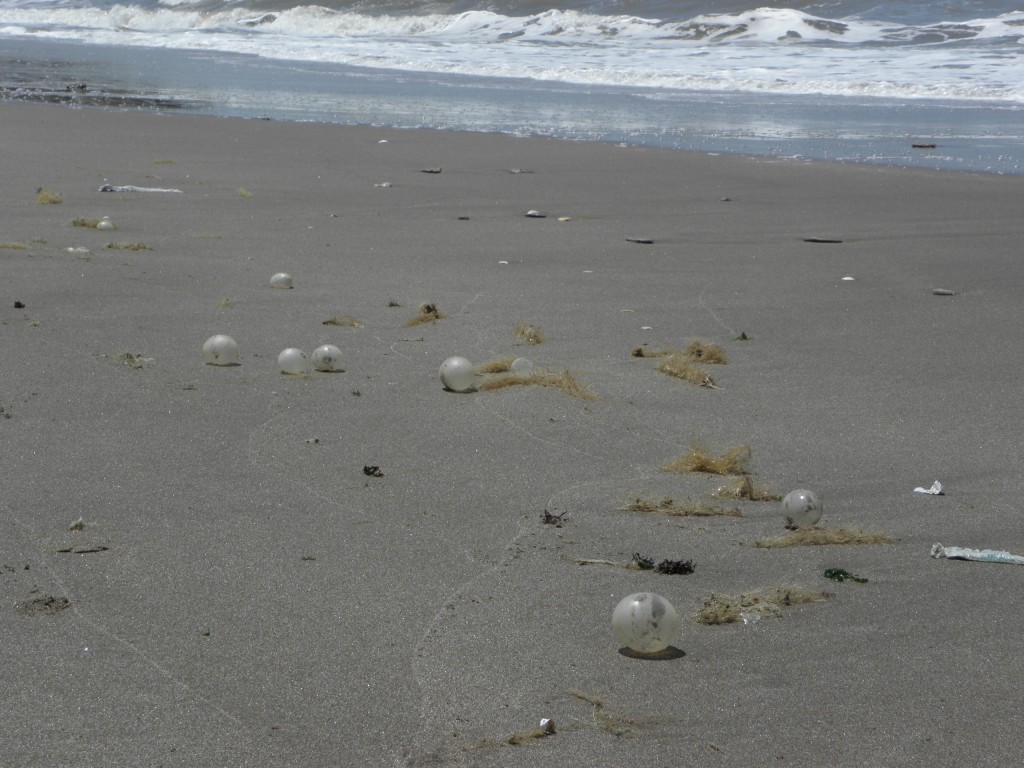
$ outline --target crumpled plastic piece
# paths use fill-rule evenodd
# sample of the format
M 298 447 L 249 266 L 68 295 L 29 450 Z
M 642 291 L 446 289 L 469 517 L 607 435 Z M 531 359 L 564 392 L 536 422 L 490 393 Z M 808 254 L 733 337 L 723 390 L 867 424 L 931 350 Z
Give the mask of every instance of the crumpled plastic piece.
M 103 192 L 151 192 L 174 193 L 182 193 L 180 189 L 166 188 L 161 188 L 143 187 L 131 185 L 117 185 L 105 184 L 100 187 L 98 191 Z
M 916 487 L 913 492 L 918 493 L 932 495 L 944 495 L 943 485 L 936 479 L 930 488 Z
M 931 547 L 931 557 L 936 558 L 958 559 L 992 563 L 1024 565 L 1024 556 L 1014 555 L 1008 552 L 986 549 L 982 550 L 958 547 L 945 547 L 938 542 Z

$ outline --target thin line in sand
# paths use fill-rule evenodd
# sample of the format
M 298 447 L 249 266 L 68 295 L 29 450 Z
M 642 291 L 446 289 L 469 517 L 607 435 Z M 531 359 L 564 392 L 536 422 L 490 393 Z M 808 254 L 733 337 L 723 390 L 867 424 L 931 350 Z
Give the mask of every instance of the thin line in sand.
M 709 313 L 716 322 L 728 331 L 733 336 L 737 335 L 736 331 L 720 319 L 716 313 L 704 302 L 704 295 L 707 289 L 707 285 L 701 289 L 698 298 L 699 305 Z
M 126 648 L 134 655 L 154 669 L 167 680 L 178 686 L 199 701 L 212 709 L 248 733 L 252 733 L 252 729 L 217 703 L 177 677 L 171 670 L 161 664 L 134 644 L 114 632 L 101 623 L 85 615 L 78 607 L 72 594 L 54 568 L 47 561 L 45 557 L 39 554 L 40 562 L 68 601 L 70 609 L 77 619 Z M 27 526 L 8 509 L 6 514 L 23 530 L 29 531 Z

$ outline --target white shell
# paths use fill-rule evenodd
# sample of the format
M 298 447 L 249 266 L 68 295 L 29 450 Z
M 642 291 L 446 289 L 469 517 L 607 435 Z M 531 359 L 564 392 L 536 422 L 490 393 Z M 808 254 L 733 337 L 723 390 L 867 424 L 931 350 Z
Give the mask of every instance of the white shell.
M 455 392 L 467 392 L 473 388 L 475 377 L 472 363 L 467 358 L 459 356 L 453 356 L 445 360 L 439 368 L 439 377 L 444 387 Z
M 278 355 L 278 364 L 282 373 L 287 374 L 300 374 L 305 373 L 307 366 L 307 357 L 305 352 L 297 348 L 287 348 Z
M 325 372 L 333 372 L 340 371 L 341 351 L 337 346 L 329 344 L 319 346 L 315 349 L 312 355 L 312 363 L 315 370 Z
M 239 358 L 239 348 L 233 337 L 221 334 L 209 337 L 204 343 L 202 349 L 204 359 L 207 364 L 221 366 L 237 365 Z
M 640 592 L 628 596 L 620 601 L 613 611 L 612 628 L 618 640 L 633 651 L 646 654 L 656 653 L 670 646 L 677 637 L 679 628 L 679 615 L 669 601 L 657 594 L 646 592 Z
M 818 523 L 822 516 L 822 503 L 816 494 L 812 491 L 804 489 L 800 489 L 789 492 L 782 501 L 782 512 L 787 526 L 801 528 L 810 527 Z
M 290 274 L 281 272 L 273 275 L 270 280 L 270 287 L 278 289 L 291 289 L 293 286 L 293 280 Z
M 513 360 L 510 367 L 511 373 L 517 376 L 528 376 L 533 373 L 535 367 L 533 362 L 527 358 L 523 357 L 520 357 Z

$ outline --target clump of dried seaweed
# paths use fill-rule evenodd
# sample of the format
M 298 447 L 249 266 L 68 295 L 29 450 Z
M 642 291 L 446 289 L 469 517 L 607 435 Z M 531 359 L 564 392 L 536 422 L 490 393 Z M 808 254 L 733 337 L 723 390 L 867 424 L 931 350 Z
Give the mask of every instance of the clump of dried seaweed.
M 718 455 L 711 454 L 708 448 L 695 442 L 688 452 L 663 465 L 662 470 L 669 472 L 677 473 L 700 472 L 722 475 L 743 475 L 747 473 L 746 468 L 752 454 L 751 448 L 746 445 L 735 446 Z
M 477 390 L 481 392 L 516 386 L 537 386 L 557 388 L 562 390 L 571 396 L 586 400 L 596 400 L 598 397 L 582 386 L 568 370 L 558 374 L 553 373 L 540 369 L 535 369 L 532 373 L 525 375 L 505 374 L 483 381 L 477 386 Z
M 59 193 L 53 192 L 50 188 L 42 187 L 37 189 L 36 200 L 37 204 L 62 204 L 62 197 Z
M 806 528 L 796 530 L 788 535 L 756 541 L 754 545 L 757 548 L 780 548 L 796 546 L 831 545 L 865 545 L 889 543 L 893 541 L 887 533 L 874 533 L 856 529 L 838 528 Z
M 710 375 L 682 353 L 674 353 L 661 361 L 657 366 L 657 370 L 665 374 L 705 388 L 718 388 Z
M 728 363 L 727 356 L 723 348 L 715 343 L 700 339 L 692 339 L 684 350 L 684 354 L 694 361 L 710 364 L 718 364 L 723 365 Z
M 130 353 L 126 352 L 114 356 L 113 359 L 126 367 L 134 369 L 142 369 L 147 364 L 153 362 L 153 358 L 146 357 L 140 354 Z
M 541 522 L 546 525 L 553 525 L 554 527 L 561 528 L 565 522 L 564 518 L 566 513 L 554 514 L 545 509 L 541 516 Z
M 642 345 L 635 348 L 631 351 L 631 356 L 639 358 L 655 358 L 664 357 L 678 353 L 670 349 L 664 350 L 659 350 L 647 349 Z
M 718 505 L 689 501 L 677 502 L 668 496 L 655 502 L 641 497 L 637 497 L 621 509 L 627 511 L 683 517 L 699 517 L 722 516 L 741 517 L 742 513 L 738 507 L 728 508 Z
M 335 315 L 322 322 L 322 325 L 326 325 L 343 327 L 358 328 L 363 327 L 362 321 L 350 315 Z
M 506 373 L 510 371 L 512 363 L 516 358 L 510 357 L 506 357 L 493 360 L 482 364 L 476 367 L 476 372 L 482 375 L 489 374 Z
M 695 567 L 692 560 L 676 560 L 664 559 L 657 564 L 654 568 L 655 572 L 666 575 L 686 575 L 694 573 Z
M 417 314 L 405 322 L 405 327 L 412 327 L 423 324 L 432 323 L 445 318 L 445 314 L 438 309 L 435 303 L 426 302 L 419 305 Z
M 749 475 L 742 475 L 733 482 L 721 486 L 713 492 L 712 497 L 722 499 L 730 499 L 758 501 L 779 501 L 782 497 L 778 494 L 754 483 Z
M 652 570 L 657 573 L 668 575 L 686 575 L 694 573 L 695 569 L 692 560 L 675 560 L 665 559 L 655 564 L 653 558 L 643 556 L 639 553 L 634 553 L 632 563 L 635 568 L 641 570 Z
M 539 326 L 519 323 L 516 328 L 515 332 L 517 337 L 528 344 L 533 345 L 537 345 L 544 342 L 545 338 Z
M 591 565 L 602 565 L 630 570 L 651 571 L 667 575 L 684 575 L 693 573 L 695 569 L 692 560 L 678 560 L 664 559 L 656 563 L 654 559 L 635 552 L 630 561 L 623 562 L 604 559 L 582 558 L 576 558 L 562 557 L 566 560 L 580 566 Z
M 129 243 L 111 242 L 104 247 L 109 250 L 121 250 L 144 251 L 151 251 L 154 249 L 147 244 L 141 242 Z
M 71 225 L 75 227 L 90 228 L 97 228 L 100 223 L 104 219 L 96 218 L 76 218 L 72 220 Z
M 696 615 L 697 621 L 710 625 L 724 624 L 770 617 L 781 617 L 783 608 L 805 603 L 821 602 L 831 597 L 830 593 L 821 591 L 811 590 L 797 586 L 780 586 L 771 588 L 764 588 L 735 595 L 713 593 L 704 600 L 702 608 Z

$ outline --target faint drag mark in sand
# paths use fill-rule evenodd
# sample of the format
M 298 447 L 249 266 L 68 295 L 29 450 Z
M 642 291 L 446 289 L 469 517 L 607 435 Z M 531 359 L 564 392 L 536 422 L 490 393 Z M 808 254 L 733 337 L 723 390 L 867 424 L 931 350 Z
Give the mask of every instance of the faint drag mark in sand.
M 78 608 L 74 596 L 58 573 L 56 569 L 42 553 L 37 553 L 36 557 L 42 568 L 63 594 L 50 597 L 53 605 L 58 606 L 58 612 L 70 611 L 77 621 L 100 633 L 125 648 L 133 655 L 157 672 L 168 681 L 182 690 L 189 696 L 224 717 L 245 733 L 246 737 L 254 740 L 258 738 L 254 729 L 233 715 L 213 700 L 175 675 L 173 671 L 131 642 L 111 630 L 99 620 L 89 617 Z M 7 507 L 7 516 L 24 532 L 27 539 L 32 540 L 32 530 Z
M 274 484 L 290 486 L 320 502 L 324 508 L 336 508 L 347 513 L 355 512 L 364 520 L 370 519 L 364 510 L 344 506 L 340 500 L 345 497 L 319 491 L 313 484 L 290 472 L 276 469 L 274 462 L 263 459 L 261 449 L 265 446 L 278 449 L 282 443 L 281 435 L 275 431 L 275 425 L 279 422 L 290 420 L 294 417 L 286 412 L 270 417 L 253 428 L 249 433 L 246 443 L 246 456 L 251 466 L 269 479 L 272 475 Z M 356 479 L 337 490 L 354 491 L 365 481 L 364 476 L 353 474 Z
M 699 305 L 708 312 L 717 323 L 728 331 L 732 336 L 736 336 L 737 332 L 723 321 L 719 317 L 704 301 L 704 295 L 708 287 L 706 286 L 701 289 L 698 299 Z
M 527 532 L 536 530 L 537 522 L 533 516 L 528 516 L 503 546 L 503 555 L 493 564 L 463 582 L 453 589 L 443 601 L 440 608 L 426 623 L 420 640 L 413 649 L 410 665 L 413 672 L 413 679 L 420 692 L 420 720 L 422 724 L 417 732 L 408 739 L 405 747 L 396 746 L 392 756 L 394 765 L 404 767 L 421 764 L 430 764 L 431 744 L 449 729 L 446 723 L 435 723 L 430 720 L 431 713 L 437 710 L 430 699 L 434 691 L 428 682 L 427 668 L 430 663 L 429 649 L 443 642 L 441 624 L 448 612 L 448 606 L 455 604 L 476 585 L 507 567 L 518 557 L 518 544 Z M 654 473 L 646 472 L 634 473 L 598 482 L 586 482 L 562 489 L 552 494 L 544 504 L 545 509 L 553 508 L 557 499 L 584 489 L 590 492 L 597 488 L 614 486 L 626 481 L 649 480 Z M 447 697 L 445 693 L 439 692 L 435 695 Z

